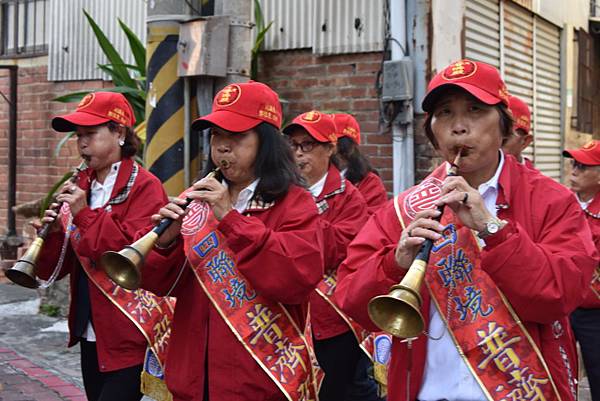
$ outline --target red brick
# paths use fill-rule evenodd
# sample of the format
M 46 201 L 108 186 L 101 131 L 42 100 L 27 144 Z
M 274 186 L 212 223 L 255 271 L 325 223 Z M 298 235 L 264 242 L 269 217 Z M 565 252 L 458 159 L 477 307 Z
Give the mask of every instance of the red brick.
M 392 140 L 391 136 L 387 135 L 382 135 L 372 134 L 366 136 L 366 144 L 391 144 Z
M 83 391 L 74 385 L 68 384 L 68 385 L 52 387 L 53 390 L 58 392 L 60 395 L 68 397 L 75 396 L 80 396 L 84 395 Z
M 44 377 L 38 377 L 37 380 L 38 380 L 46 385 L 46 386 L 51 387 L 58 387 L 68 385 L 70 384 L 66 382 L 57 376 L 51 375 L 50 376 Z
M 327 69 L 328 73 L 333 75 L 337 74 L 352 75 L 355 73 L 356 69 L 356 65 L 354 64 L 334 64 L 332 65 L 328 65 Z
M 22 368 L 22 369 L 28 376 L 33 377 L 40 378 L 44 377 L 51 376 L 51 373 L 46 370 L 42 368 L 36 367 L 33 367 L 29 368 Z
M 22 358 L 18 359 L 16 359 L 9 362 L 13 367 L 21 369 L 26 368 L 31 368 L 36 367 L 32 362 L 26 359 Z
M 362 73 L 366 72 L 371 73 L 377 73 L 382 66 L 381 61 L 377 61 L 379 62 L 367 62 L 357 63 L 356 66 L 356 72 L 358 73 Z

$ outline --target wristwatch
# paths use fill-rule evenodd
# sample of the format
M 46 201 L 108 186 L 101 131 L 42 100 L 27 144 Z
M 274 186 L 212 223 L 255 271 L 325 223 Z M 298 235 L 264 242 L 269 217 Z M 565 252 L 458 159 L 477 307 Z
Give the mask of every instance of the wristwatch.
M 482 239 L 491 235 L 495 234 L 503 228 L 507 223 L 505 220 L 501 220 L 495 217 L 485 223 L 485 226 L 483 230 L 478 232 L 477 236 Z

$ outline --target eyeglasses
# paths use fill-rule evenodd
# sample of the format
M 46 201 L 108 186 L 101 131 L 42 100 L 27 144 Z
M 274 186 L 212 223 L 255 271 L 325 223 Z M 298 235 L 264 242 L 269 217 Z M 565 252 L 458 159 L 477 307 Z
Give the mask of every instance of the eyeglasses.
M 289 143 L 293 150 L 296 151 L 300 148 L 302 152 L 307 153 L 312 151 L 316 145 L 320 144 L 319 143 L 315 141 L 306 141 L 299 143 L 293 141 L 289 141 Z
M 571 162 L 572 167 L 573 169 L 577 169 L 581 171 L 585 171 L 588 168 L 593 166 L 583 164 L 573 159 Z

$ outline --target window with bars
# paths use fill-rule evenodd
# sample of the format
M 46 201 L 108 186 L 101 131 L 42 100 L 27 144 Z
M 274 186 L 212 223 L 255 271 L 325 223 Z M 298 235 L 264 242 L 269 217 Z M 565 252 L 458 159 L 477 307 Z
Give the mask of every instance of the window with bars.
M 47 54 L 48 47 L 47 44 L 47 18 L 48 0 L 0 0 L 0 57 L 29 57 Z

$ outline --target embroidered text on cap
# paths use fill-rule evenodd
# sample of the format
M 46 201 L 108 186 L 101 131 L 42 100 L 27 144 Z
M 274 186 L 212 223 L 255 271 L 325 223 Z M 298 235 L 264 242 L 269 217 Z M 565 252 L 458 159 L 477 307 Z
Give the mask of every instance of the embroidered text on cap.
M 239 85 L 235 84 L 230 84 L 224 88 L 219 92 L 217 96 L 216 103 L 220 106 L 228 106 L 232 105 L 237 102 L 241 96 L 241 89 Z
M 477 70 L 477 65 L 469 60 L 461 60 L 452 64 L 445 69 L 443 73 L 442 77 L 447 80 L 452 80 L 466 78 L 471 76 L 475 74 Z

